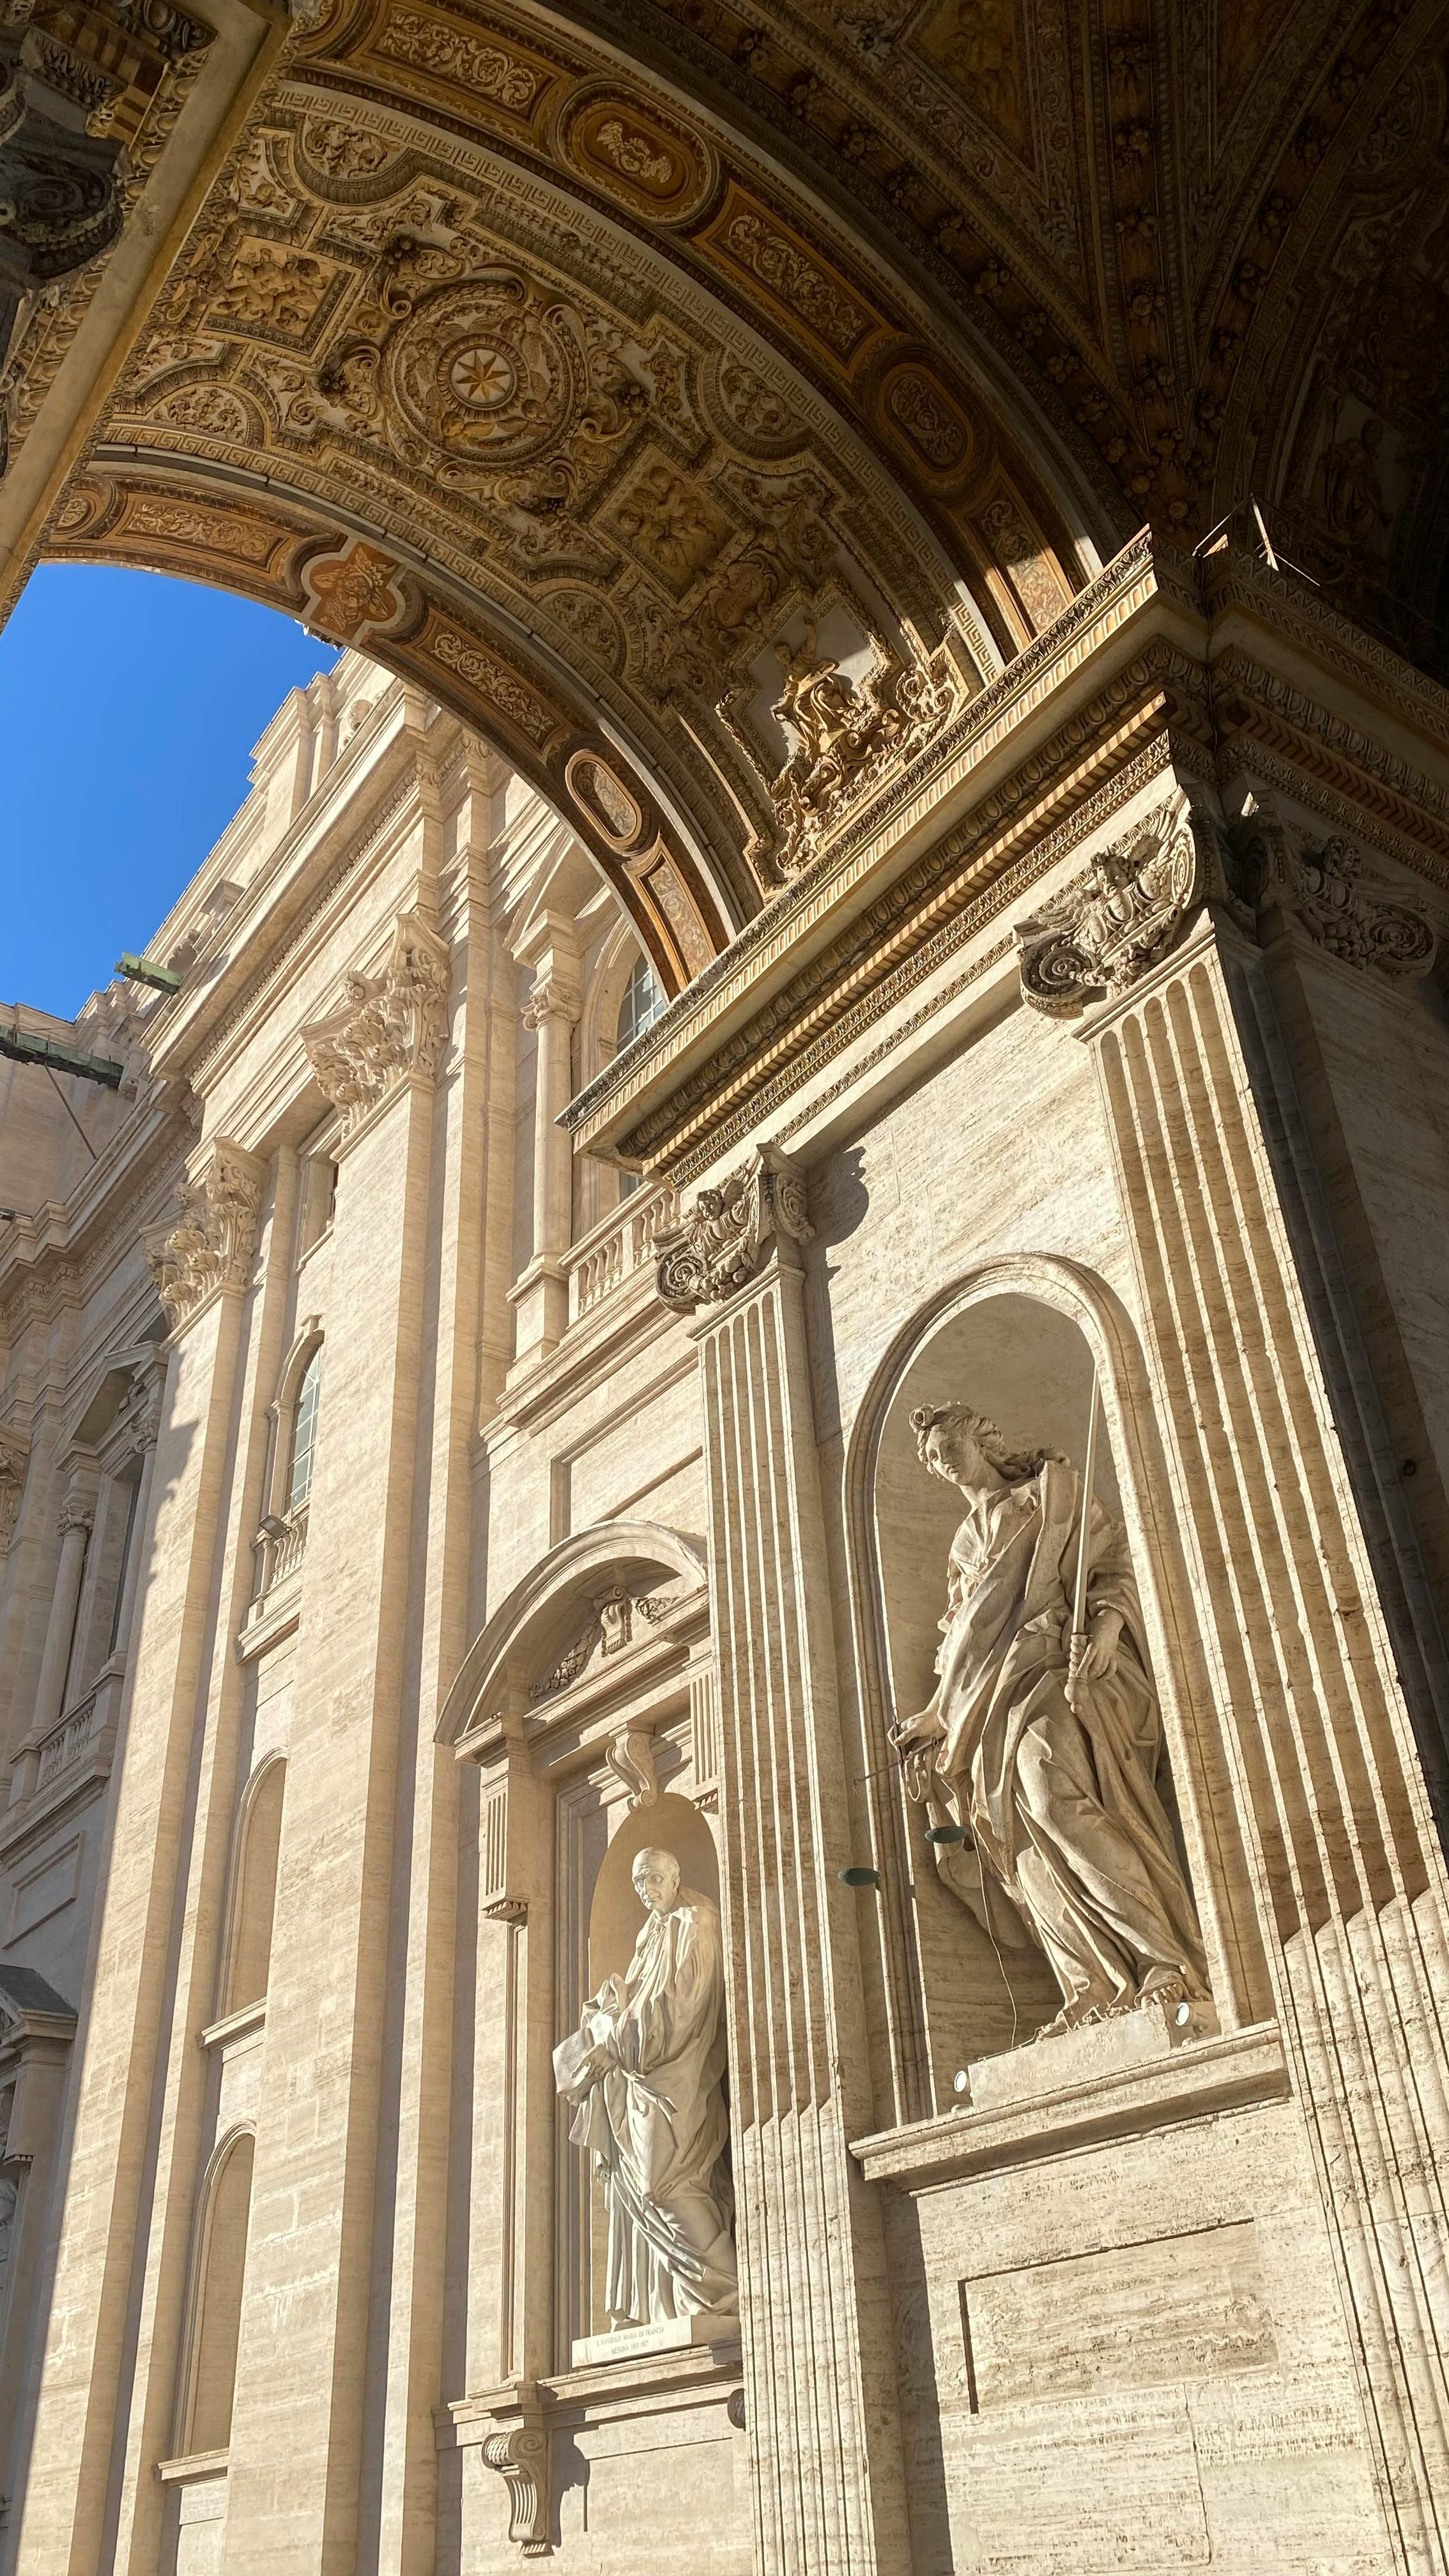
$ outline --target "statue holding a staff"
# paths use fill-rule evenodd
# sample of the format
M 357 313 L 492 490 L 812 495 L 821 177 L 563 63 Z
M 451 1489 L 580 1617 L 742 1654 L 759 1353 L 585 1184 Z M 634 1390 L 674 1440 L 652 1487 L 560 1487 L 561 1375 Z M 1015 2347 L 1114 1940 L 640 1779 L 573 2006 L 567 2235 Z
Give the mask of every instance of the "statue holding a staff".
M 1011 1452 L 994 1423 L 962 1402 L 919 1408 L 912 1417 L 919 1456 L 929 1472 L 958 1487 L 967 1508 L 950 1547 L 948 1600 L 932 1701 L 891 1728 L 911 1796 L 925 1807 L 941 1875 L 999 1946 L 1036 1944 L 1050 1962 L 1064 2000 L 1049 2033 L 1120 2013 L 1152 1998 L 1190 2003 L 1206 1997 L 1205 1964 L 1192 1902 L 1157 1785 L 1163 1730 L 1123 1528 L 1091 1493 L 1098 1411 L 1095 1384 L 1084 1471 L 1054 1451 Z

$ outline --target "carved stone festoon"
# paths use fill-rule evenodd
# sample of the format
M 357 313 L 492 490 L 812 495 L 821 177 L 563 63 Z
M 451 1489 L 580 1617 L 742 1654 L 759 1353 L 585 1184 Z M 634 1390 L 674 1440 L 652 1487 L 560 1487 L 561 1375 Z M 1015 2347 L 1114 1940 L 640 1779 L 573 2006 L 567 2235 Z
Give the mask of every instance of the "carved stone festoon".
M 594 1615 L 562 1656 L 534 1681 L 529 1695 L 535 1702 L 552 1696 L 580 1678 L 594 1660 L 616 1654 L 628 1647 L 634 1638 L 637 1619 L 653 1625 L 671 1605 L 671 1599 L 648 1593 L 635 1593 L 622 1584 L 599 1596 L 593 1604 Z
M 1338 834 L 1317 839 L 1286 823 L 1268 798 L 1250 798 L 1244 815 L 1229 836 L 1233 890 L 1261 922 L 1275 912 L 1295 917 L 1319 946 L 1348 965 L 1376 969 L 1391 977 L 1424 975 L 1433 966 L 1437 945 L 1436 931 L 1416 909 L 1394 898 L 1390 887 L 1367 867 L 1361 850 Z
M 516 2397 L 519 2421 L 486 2436 L 481 2446 L 482 2464 L 505 2479 L 510 2507 L 509 2537 L 527 2558 L 550 2554 L 549 2438 L 544 2416 L 533 2383 L 520 2383 Z
M 370 976 L 350 972 L 344 979 L 344 1002 L 336 1012 L 303 1032 L 303 1041 L 320 1087 L 343 1115 L 343 1138 L 407 1076 L 430 1079 L 435 1071 L 445 1029 L 451 958 L 445 941 L 414 911 L 399 916 L 383 972 Z
M 1181 799 L 1173 796 L 1130 831 L 1091 856 L 1084 876 L 1016 927 L 1023 999 L 1050 1016 L 1075 1016 L 1092 1000 L 1124 992 L 1174 947 L 1205 888 L 1203 858 L 1196 827 Z
M 811 1240 L 806 1183 L 780 1148 L 767 1144 L 756 1149 L 741 1168 L 718 1185 L 702 1189 L 679 1225 L 656 1237 L 657 1291 L 663 1303 L 680 1313 L 690 1313 L 699 1305 L 722 1301 L 743 1288 L 756 1273 L 764 1248 L 772 1238 L 800 1245 Z
M 264 1167 L 256 1158 L 228 1140 L 216 1140 L 195 1173 L 180 1187 L 180 1214 L 148 1232 L 143 1247 L 171 1331 L 190 1318 L 215 1289 L 226 1287 L 241 1289 L 247 1282 L 259 1215 Z

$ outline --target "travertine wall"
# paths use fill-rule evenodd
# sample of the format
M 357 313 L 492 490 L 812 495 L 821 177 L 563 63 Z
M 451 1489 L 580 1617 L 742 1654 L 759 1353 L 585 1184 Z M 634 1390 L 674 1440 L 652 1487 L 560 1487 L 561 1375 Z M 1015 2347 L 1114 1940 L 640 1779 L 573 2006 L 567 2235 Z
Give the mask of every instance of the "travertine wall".
M 351 656 L 268 731 L 253 798 L 160 939 L 196 938 L 181 996 L 137 1017 L 137 1073 L 99 1181 L 0 1246 L 10 1357 L 1 1427 L 22 1470 L 7 1832 L 86 1833 L 91 1875 L 22 1953 L 59 1984 L 96 1888 L 65 2109 L 15 2241 L 29 2248 L 17 2445 L 6 2564 L 143 2571 L 504 2570 L 548 2556 L 565 2576 L 696 2566 L 790 2576 L 1213 2566 L 1364 2575 L 1441 2567 L 1445 1877 L 1434 1814 L 1444 1710 L 1438 1274 L 1449 1027 L 1430 967 L 1438 903 L 1393 843 L 1340 867 L 1314 806 L 1185 756 L 1153 699 L 1089 796 L 1075 772 L 1035 823 L 1012 805 L 978 881 L 924 793 L 909 830 L 962 874 L 908 980 L 888 910 L 840 934 L 877 1003 L 760 1014 L 718 977 L 690 1034 L 688 994 L 611 1069 L 635 938 L 564 826 L 446 717 Z M 887 1730 L 929 1695 L 958 1499 L 924 1476 L 911 1412 L 965 1398 L 1020 1448 L 1082 1458 L 1098 1389 L 1097 1496 L 1123 1523 L 1165 1735 L 1158 1785 L 1201 1928 L 1208 1988 L 1029 2041 L 1060 2003 L 1044 1958 L 975 1921 L 906 1794 Z M 551 2055 L 639 1926 L 630 1862 L 661 1843 L 723 1915 L 739 2315 L 708 2340 L 608 2336 L 602 2197 L 559 2108 Z M 642 1188 L 570 1148 L 560 1110 L 614 1142 L 680 1121 Z M 78 1728 L 105 1630 L 119 1763 Z M 299 1403 L 321 1351 L 314 1469 L 297 1485 Z M 12 2048 L 65 2051 L 35 1999 Z M 128 1573 L 112 1496 L 135 1484 Z

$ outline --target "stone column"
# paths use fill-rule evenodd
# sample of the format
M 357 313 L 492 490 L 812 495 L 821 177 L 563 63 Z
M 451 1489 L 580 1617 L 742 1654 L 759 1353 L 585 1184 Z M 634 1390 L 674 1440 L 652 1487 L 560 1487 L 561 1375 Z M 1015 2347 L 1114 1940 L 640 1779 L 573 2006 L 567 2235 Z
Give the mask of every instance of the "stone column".
M 675 1307 L 706 1303 L 697 1321 L 708 1485 L 711 1580 L 720 1694 L 721 1791 L 734 2169 L 756 2566 L 763 2576 L 885 2576 L 910 2564 L 880 2215 L 873 2193 L 855 2177 L 846 2140 L 870 2126 L 863 2002 L 853 1896 L 836 1877 L 849 1855 L 849 1826 L 831 1630 L 830 1591 L 796 1240 L 806 1232 L 802 1194 L 779 1158 L 759 1159 L 725 1203 L 742 1217 L 731 1260 L 691 1222 L 661 1242 L 660 1289 Z M 777 1249 L 758 1277 L 747 1273 L 770 1230 Z
M 537 1033 L 533 1187 L 533 1256 L 509 1295 L 515 1309 L 515 1368 L 530 1367 L 556 1347 L 567 1324 L 568 1288 L 564 1260 L 572 1238 L 572 1153 L 569 1137 L 557 1123 L 571 1096 L 571 1039 L 580 1004 L 572 960 L 555 939 L 538 964 L 533 990 L 523 1012 L 524 1025 Z
M 122 1592 L 116 1619 L 113 1659 L 125 1660 L 135 1617 L 145 1550 L 144 1540 L 150 1509 L 157 1437 L 160 1424 L 160 1386 L 155 1386 L 135 1427 L 135 1440 L 142 1464 L 127 1557 L 122 1570 Z
M 75 1471 L 59 1510 L 60 1554 L 49 1609 L 42 1660 L 30 1726 L 16 1756 L 11 1779 L 11 1804 L 29 1795 L 36 1784 L 39 1745 L 62 1714 L 66 1679 L 88 1545 L 94 1522 L 94 1476 Z
M 1449 2490 L 1449 2224 L 1449 2115 L 1442 2078 L 1449 1983 L 1449 1890 L 1405 1695 L 1416 1657 L 1376 1572 L 1375 1502 L 1355 1463 L 1367 1454 L 1372 1395 L 1343 1368 L 1330 1246 L 1310 1208 L 1314 1180 L 1258 949 L 1222 913 L 1200 914 L 1178 947 L 1087 1023 L 1136 1272 L 1158 1414 L 1242 1822 L 1242 1842 L 1287 2054 L 1316 2167 L 1395 2566 L 1420 2576 L 1446 2568 L 1441 2499 Z

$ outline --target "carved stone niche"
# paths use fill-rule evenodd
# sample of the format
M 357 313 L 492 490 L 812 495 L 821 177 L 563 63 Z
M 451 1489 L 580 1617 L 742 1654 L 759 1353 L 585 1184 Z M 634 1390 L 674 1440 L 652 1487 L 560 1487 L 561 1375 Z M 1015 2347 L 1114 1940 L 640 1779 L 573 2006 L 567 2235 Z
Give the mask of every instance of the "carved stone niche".
M 490 2330 L 469 2353 L 467 2392 L 449 2403 L 455 2432 L 508 2487 L 511 2537 L 522 2554 L 543 2554 L 552 2532 L 548 2432 L 557 2379 L 567 2378 L 571 2411 L 577 2404 L 574 2348 L 610 2325 L 601 2308 L 607 2217 L 595 2168 L 569 2134 L 571 2115 L 539 2073 L 539 2048 L 577 2030 L 586 1999 L 627 1966 L 645 1916 L 630 1879 L 636 1853 L 654 1843 L 678 1854 L 688 1884 L 717 1904 L 720 1878 L 710 1811 L 718 1791 L 707 1571 L 699 1545 L 660 1524 L 617 1522 L 581 1531 L 554 1548 L 508 1596 L 470 1650 L 443 1708 L 438 1734 L 476 1779 L 478 1855 L 478 2064 L 472 2080 L 502 2099 L 469 2141 L 475 2158 L 493 2154 L 500 2132 L 511 2144 L 478 2181 L 478 2194 L 502 2205 L 501 2239 L 510 2247 L 551 2246 L 546 2268 L 507 2256 L 496 2340 Z M 721 2411 L 738 2370 L 737 2346 L 726 2332 L 717 2354 L 686 2350 L 673 2357 L 682 2369 L 709 2374 Z
M 0 1425 L 0 1557 L 8 1552 L 16 1533 L 28 1462 L 30 1443 L 27 1437 L 11 1426 Z
M 1092 2054 L 1161 2055 L 1216 2028 L 1210 1997 L 1216 1966 L 1204 1957 L 1193 1897 L 1207 1869 L 1177 1702 L 1138 1495 L 1138 1440 L 1106 1367 L 1094 1451 L 1086 1629 L 1107 1609 L 1126 1614 L 1112 1653 L 1125 1661 L 1082 1720 L 1156 1741 L 1156 1761 L 1132 1782 L 1162 1819 L 1157 1870 L 1184 1962 L 1146 1963 L 1126 1944 L 1092 1950 L 1123 1982 L 1109 1997 L 1082 1985 L 1080 2008 L 1069 2013 L 1059 1963 L 1032 1922 L 1028 1890 L 993 1868 L 990 1810 L 984 1830 L 974 1804 L 972 1735 L 937 1668 L 952 1572 L 961 1616 L 969 1617 L 972 1521 L 964 1493 L 923 1455 L 923 1418 L 967 1408 L 989 1425 L 979 1436 L 1025 1529 L 1049 1514 L 1062 1525 L 1062 1558 L 1074 1578 L 1095 1369 L 1113 1348 L 1076 1272 L 1023 1258 L 984 1270 L 897 1344 L 865 1406 L 850 1467 L 851 1543 L 879 1645 L 867 1677 L 869 1730 L 851 1851 L 881 1869 L 882 1901 L 867 1921 L 894 1991 L 915 1990 L 915 2010 L 901 2013 L 895 2079 L 908 2119 L 1052 2088 L 1101 2071 Z M 989 1665 L 1012 1653 L 1039 1701 L 1048 1752 L 1066 1779 L 1074 1723 L 1049 1670 L 1067 1666 L 1074 1579 L 1057 1603 L 1043 1601 L 1040 1630 L 1016 1633 L 1009 1590 L 990 1596 L 1001 1629 L 962 1640 L 962 1654 Z M 1005 1773 L 1012 1814 L 1041 1792 L 1027 1761 Z M 913 1771 L 907 1757 L 915 1733 L 928 1757 Z M 1188 1976 L 1168 1994 L 1178 1963 Z
M 1092 1001 L 1124 992 L 1176 946 L 1193 911 L 1209 889 L 1210 861 L 1205 858 L 1203 828 L 1178 792 L 1087 858 L 1084 873 L 1031 917 L 1015 924 L 1022 994 L 1029 1006 L 1055 1017 L 1076 1016 Z

